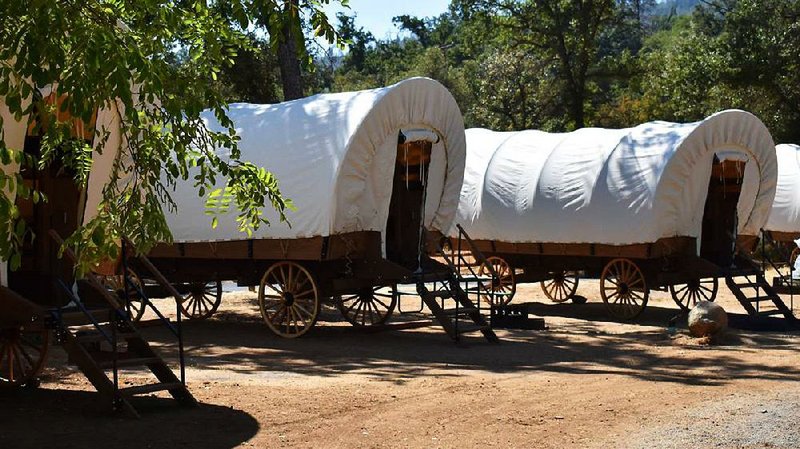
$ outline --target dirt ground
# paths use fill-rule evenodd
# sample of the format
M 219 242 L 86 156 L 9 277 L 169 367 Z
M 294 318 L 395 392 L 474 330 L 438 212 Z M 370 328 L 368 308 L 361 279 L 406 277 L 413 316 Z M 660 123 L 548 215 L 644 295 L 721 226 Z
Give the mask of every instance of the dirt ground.
M 648 310 L 633 324 L 622 324 L 609 319 L 599 299 L 597 281 L 582 281 L 579 293 L 590 299 L 588 305 L 550 304 L 537 285 L 520 286 L 515 302 L 530 302 L 532 311 L 546 318 L 547 331 L 498 330 L 503 343 L 492 345 L 477 336 L 455 345 L 438 327 L 376 333 L 359 331 L 342 322 L 334 310 L 325 310 L 319 326 L 303 339 L 285 340 L 272 336 L 262 322 L 252 292 L 242 291 L 226 293 L 218 314 L 208 321 L 185 323 L 188 387 L 202 404 L 196 409 L 181 409 L 168 399 L 152 397 L 135 402 L 143 417 L 135 421 L 110 414 L 83 376 L 68 366 L 60 348 L 53 349 L 40 388 L 0 394 L 0 448 L 74 447 L 161 448 L 199 447 L 436 448 L 494 447 L 507 448 L 565 448 L 800 447 L 800 333 L 773 326 L 771 331 L 747 329 L 740 305 L 723 286 L 718 300 L 731 314 L 733 328 L 720 343 L 708 347 L 687 336 L 684 322 L 679 322 L 677 334 L 670 335 L 666 323 L 679 312 L 667 293 L 653 292 Z M 166 331 L 149 328 L 146 333 L 172 361 L 177 347 Z M 143 371 L 123 371 L 122 383 L 143 383 Z M 402 305 L 411 310 L 416 304 L 409 297 Z M 172 307 L 167 301 L 158 303 L 165 309 Z

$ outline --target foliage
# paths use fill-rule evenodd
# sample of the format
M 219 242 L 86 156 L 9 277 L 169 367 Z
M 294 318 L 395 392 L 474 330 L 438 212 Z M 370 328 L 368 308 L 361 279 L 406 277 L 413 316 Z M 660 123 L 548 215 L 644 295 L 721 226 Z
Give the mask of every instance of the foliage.
M 282 8 L 279 0 L 225 0 L 211 4 L 202 0 L 83 0 L 37 0 L 30 2 L 1 2 L 0 7 L 0 95 L 16 118 L 34 115 L 46 127 L 40 127 L 43 144 L 41 155 L 26 160 L 19 148 L 8 148 L 0 135 L 0 158 L 5 163 L 14 160 L 41 170 L 60 160 L 83 186 L 91 168 L 91 154 L 101 149 L 111 130 L 100 128 L 95 131 L 94 145 L 72 139 L 69 121 L 58 118 L 61 111 L 89 123 L 99 107 L 118 112 L 124 138 L 97 215 L 67 240 L 78 253 L 84 269 L 99 258 L 116 256 L 119 237 L 127 236 L 139 251 L 145 251 L 156 242 L 171 240 L 162 209 L 176 207 L 169 194 L 178 179 L 191 179 L 201 196 L 208 194 L 218 177 L 227 180 L 223 199 L 236 207 L 241 230 L 250 233 L 268 223 L 261 211 L 266 207 L 276 208 L 282 221 L 290 202 L 282 198 L 276 180 L 263 168 L 241 161 L 234 130 L 226 114 L 225 99 L 218 81 L 237 57 L 237 49 L 251 47 L 242 32 L 260 17 L 255 12 Z M 0 257 L 19 265 L 18 248 L 26 232 L 15 203 L 3 195 L 0 199 Z M 303 1 L 315 33 L 331 40 L 334 32 L 320 8 L 328 0 Z M 18 196 L 39 199 L 37 193 L 25 190 L 18 175 L 2 172 L 0 183 Z M 224 128 L 224 132 L 207 132 L 199 116 L 203 109 L 210 109 Z M 40 93 L 48 85 L 66 99 L 59 110 Z
M 339 91 L 381 86 L 415 74 L 435 77 L 452 89 L 465 115 L 466 125 L 502 129 L 534 128 L 557 131 L 586 126 L 627 127 L 651 120 L 695 121 L 724 108 L 748 109 L 763 119 L 779 141 L 800 141 L 800 17 L 800 3 L 795 0 L 760 1 L 756 0 L 622 0 L 604 1 L 556 0 L 453 0 L 445 13 L 434 17 L 399 16 L 393 21 L 403 33 L 395 39 L 377 40 L 357 26 L 357 17 L 340 17 L 339 33 L 350 33 L 355 50 L 344 55 L 325 90 Z

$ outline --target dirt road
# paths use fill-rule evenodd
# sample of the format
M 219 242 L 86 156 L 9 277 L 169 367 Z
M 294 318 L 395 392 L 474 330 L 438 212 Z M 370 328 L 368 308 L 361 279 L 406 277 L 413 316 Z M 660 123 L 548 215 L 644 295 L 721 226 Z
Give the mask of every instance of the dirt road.
M 218 314 L 208 321 L 185 324 L 189 387 L 203 405 L 193 410 L 176 409 L 169 399 L 151 398 L 138 403 L 144 417 L 137 421 L 109 416 L 85 379 L 68 367 L 61 351 L 55 348 L 39 390 L 0 394 L 0 448 L 40 447 L 55 444 L 62 448 L 113 445 L 119 448 L 233 447 L 450 448 L 481 447 L 525 448 L 610 447 L 674 448 L 683 447 L 799 447 L 800 343 L 799 332 L 732 330 L 718 346 L 701 346 L 679 327 L 677 335 L 669 335 L 665 324 L 679 311 L 667 294 L 654 292 L 649 309 L 635 324 L 620 324 L 608 318 L 598 298 L 596 281 L 584 281 L 579 292 L 591 299 L 587 305 L 549 304 L 537 286 L 523 286 L 514 302 L 533 302 L 531 308 L 548 319 L 546 331 L 497 331 L 504 342 L 494 346 L 475 336 L 456 346 L 436 327 L 374 334 L 357 331 L 339 320 L 334 310 L 325 310 L 319 328 L 299 340 L 282 340 L 271 335 L 262 323 L 250 292 L 227 293 Z M 718 301 L 733 314 L 733 324 L 741 323 L 741 308 L 725 288 Z M 165 353 L 174 356 L 175 343 L 161 330 L 147 330 Z M 142 383 L 143 372 L 123 372 L 123 382 Z

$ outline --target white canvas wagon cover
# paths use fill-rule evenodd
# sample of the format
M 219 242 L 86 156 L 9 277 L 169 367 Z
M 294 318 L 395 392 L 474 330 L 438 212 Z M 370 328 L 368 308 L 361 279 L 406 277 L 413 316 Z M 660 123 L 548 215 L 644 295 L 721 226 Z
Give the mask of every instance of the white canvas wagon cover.
M 700 122 L 686 124 L 655 122 L 621 130 L 586 128 L 574 132 L 557 134 L 537 131 L 495 132 L 483 129 L 467 129 L 467 167 L 456 221 L 463 224 L 472 239 L 511 242 L 589 243 L 619 245 L 655 242 L 662 238 L 679 236 L 700 237 L 714 154 L 723 159 L 747 160 L 738 211 L 740 233 L 751 234 L 766 223 L 775 193 L 777 170 L 774 141 L 760 119 L 745 111 L 729 110 L 715 114 Z
M 332 235 L 352 231 L 385 231 L 391 196 L 399 132 L 422 139 L 438 140 L 433 146 L 428 178 L 425 226 L 444 232 L 450 227 L 457 208 L 465 161 L 465 139 L 462 115 L 452 95 L 438 82 L 425 78 L 412 78 L 388 87 L 355 92 L 324 94 L 274 105 L 231 104 L 229 114 L 240 138 L 241 159 L 264 167 L 276 175 L 283 195 L 292 201 L 297 210 L 286 213 L 291 226 L 278 222 L 277 214 L 267 206 L 266 215 L 273 225 L 262 226 L 252 238 L 297 238 Z M 190 182 L 179 182 L 173 196 L 179 210 L 167 214 L 167 220 L 176 242 L 239 240 L 249 238 L 238 230 L 235 211 L 222 216 L 216 229 L 212 229 L 205 205 Z M 212 113 L 204 113 L 209 129 L 221 130 Z
M 776 151 L 778 163 L 778 178 L 775 199 L 765 229 L 772 231 L 791 233 L 800 233 L 800 145 L 783 144 L 776 147 Z

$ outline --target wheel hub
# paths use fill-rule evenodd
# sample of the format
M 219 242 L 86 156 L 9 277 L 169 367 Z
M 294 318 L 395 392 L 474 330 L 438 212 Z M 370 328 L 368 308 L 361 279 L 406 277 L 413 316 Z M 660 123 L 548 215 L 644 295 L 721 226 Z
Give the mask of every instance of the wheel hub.
M 295 298 L 293 293 L 289 292 L 285 292 L 283 295 L 284 301 L 285 301 L 287 306 L 292 306 L 295 301 Z
M 619 293 L 622 295 L 627 295 L 630 291 L 628 284 L 624 283 L 620 283 L 619 286 Z
M 700 285 L 700 281 L 698 280 L 693 280 L 695 279 L 688 281 L 688 287 L 693 290 L 695 290 L 699 289 Z

